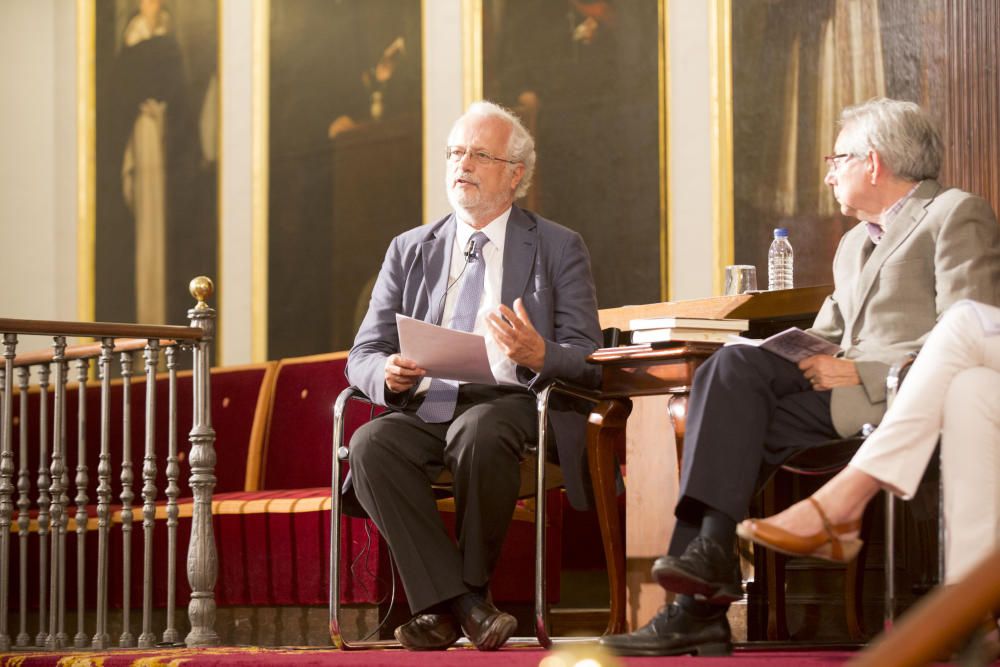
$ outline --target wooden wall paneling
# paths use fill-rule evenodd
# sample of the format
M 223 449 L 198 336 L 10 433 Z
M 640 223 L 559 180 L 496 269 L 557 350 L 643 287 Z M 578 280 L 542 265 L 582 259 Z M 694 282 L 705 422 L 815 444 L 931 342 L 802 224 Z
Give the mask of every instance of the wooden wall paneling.
M 1000 33 L 1000 3 L 980 0 L 949 0 L 944 11 L 946 77 L 944 137 L 946 147 L 945 182 L 979 194 L 988 200 L 996 211 L 1000 211 L 1000 49 L 997 37 Z

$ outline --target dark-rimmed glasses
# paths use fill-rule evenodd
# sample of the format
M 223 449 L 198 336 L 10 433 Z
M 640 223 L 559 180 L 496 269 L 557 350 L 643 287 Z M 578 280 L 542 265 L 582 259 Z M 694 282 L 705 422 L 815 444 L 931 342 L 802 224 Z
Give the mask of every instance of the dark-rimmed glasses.
M 827 162 L 829 170 L 835 170 L 845 162 L 855 155 L 851 153 L 838 153 L 840 154 L 827 155 L 822 158 Z
M 461 146 L 448 146 L 446 149 L 446 160 L 454 162 L 460 162 L 468 155 L 473 162 L 480 165 L 487 165 L 496 162 L 501 162 L 511 164 L 517 164 L 521 161 L 516 160 L 512 160 L 495 156 L 484 150 L 470 150 Z

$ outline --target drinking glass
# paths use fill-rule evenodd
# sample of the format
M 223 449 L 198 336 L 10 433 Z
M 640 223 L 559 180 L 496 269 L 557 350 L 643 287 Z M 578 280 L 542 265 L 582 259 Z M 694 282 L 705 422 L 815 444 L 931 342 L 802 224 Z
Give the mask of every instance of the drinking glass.
M 736 295 L 757 290 L 756 267 L 753 265 L 730 265 L 725 267 L 725 295 Z

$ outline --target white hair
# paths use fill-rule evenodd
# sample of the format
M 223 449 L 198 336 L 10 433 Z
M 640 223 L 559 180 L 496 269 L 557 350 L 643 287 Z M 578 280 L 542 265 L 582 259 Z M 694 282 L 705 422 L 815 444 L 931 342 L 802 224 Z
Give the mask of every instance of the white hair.
M 913 181 L 918 181 L 929 178 L 937 178 L 943 157 L 943 143 L 936 125 L 921 107 L 912 102 L 881 98 L 875 98 L 866 102 L 845 108 L 842 112 L 840 123 L 843 128 L 850 128 L 849 142 L 844 150 L 854 155 L 863 156 L 870 150 L 875 151 L 897 177 Z
M 530 133 L 516 114 L 509 109 L 493 102 L 482 100 L 471 104 L 460 119 L 472 115 L 502 119 L 509 124 L 511 131 L 507 147 L 507 158 L 524 165 L 524 173 L 514 193 L 514 198 L 518 199 L 526 195 L 530 187 L 535 167 L 536 157 L 534 141 Z

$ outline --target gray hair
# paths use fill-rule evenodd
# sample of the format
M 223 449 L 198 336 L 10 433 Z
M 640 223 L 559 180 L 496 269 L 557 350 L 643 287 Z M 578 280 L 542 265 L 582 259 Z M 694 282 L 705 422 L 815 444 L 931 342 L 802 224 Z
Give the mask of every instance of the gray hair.
M 840 127 L 852 129 L 848 148 L 843 149 L 854 155 L 863 156 L 870 150 L 875 151 L 897 177 L 913 181 L 938 177 L 943 157 L 943 143 L 936 125 L 922 108 L 915 103 L 885 98 L 875 98 L 866 102 L 845 108 L 841 114 Z
M 534 140 L 531 135 L 518 116 L 509 109 L 493 102 L 482 100 L 470 104 L 463 117 L 474 115 L 488 117 L 499 118 L 505 121 L 510 125 L 511 131 L 507 147 L 508 159 L 521 163 L 524 167 L 524 173 L 514 193 L 514 198 L 518 199 L 526 195 L 530 187 L 535 167 L 536 157 Z

